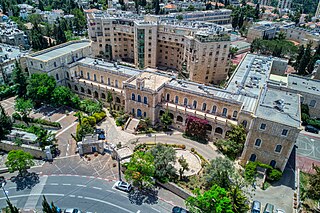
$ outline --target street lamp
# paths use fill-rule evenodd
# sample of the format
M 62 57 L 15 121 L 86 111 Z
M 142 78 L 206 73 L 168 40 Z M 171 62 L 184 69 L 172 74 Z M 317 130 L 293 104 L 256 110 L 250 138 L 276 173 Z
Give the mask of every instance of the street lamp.
M 9 202 L 10 202 L 10 200 L 7 193 L 9 193 L 5 190 L 4 186 L 5 188 L 6 183 L 5 179 L 1 184 L 1 186 L 6 197 Z

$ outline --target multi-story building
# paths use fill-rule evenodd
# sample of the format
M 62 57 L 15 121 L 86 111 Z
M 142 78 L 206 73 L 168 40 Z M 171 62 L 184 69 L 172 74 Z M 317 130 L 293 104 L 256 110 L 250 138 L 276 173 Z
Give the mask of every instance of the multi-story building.
M 315 48 L 319 46 L 320 44 L 320 40 L 319 33 L 314 30 L 311 30 L 303 28 L 293 26 L 289 25 L 291 26 L 284 26 L 279 29 L 284 32 L 286 35 L 286 39 L 295 41 L 300 43 L 300 45 L 306 45 L 310 42 L 312 42 L 312 47 Z
M 196 82 L 208 84 L 212 83 L 217 84 L 226 79 L 229 68 L 229 56 L 230 36 L 224 27 L 212 23 L 204 22 L 195 22 L 161 19 L 150 16 L 141 17 L 136 15 L 125 13 L 112 15 L 104 13 L 88 13 L 89 36 L 93 43 L 93 52 L 97 55 L 102 55 L 109 60 L 118 60 L 132 63 L 137 67 L 141 69 L 148 67 L 153 68 L 175 70 L 181 72 L 185 72 L 189 74 L 189 79 Z
M 287 10 L 291 9 L 292 0 L 279 0 L 278 5 L 278 9 L 283 10 Z
M 256 26 L 251 27 L 248 29 L 247 40 L 248 42 L 252 42 L 253 40 L 258 38 L 261 39 L 272 39 L 275 37 L 278 30 L 278 27 L 268 22 L 264 23 L 266 24 L 260 24 Z
M 53 76 L 58 75 L 57 81 L 67 86 L 82 97 L 98 99 L 107 105 L 107 95 L 109 91 L 113 96 L 113 108 L 124 111 L 138 118 L 149 117 L 153 124 L 160 122 L 160 117 L 167 109 L 173 119 L 173 127 L 182 130 L 186 129 L 188 116 L 193 116 L 207 121 L 207 137 L 211 140 L 225 137 L 228 131 L 232 130 L 232 125 L 242 124 L 248 130 L 248 135 L 241 160 L 244 165 L 248 160 L 255 160 L 272 165 L 283 170 L 290 154 L 296 138 L 300 129 L 300 105 L 299 95 L 283 90 L 278 86 L 268 84 L 268 79 L 272 70 L 285 68 L 282 63 L 275 63 L 280 59 L 249 54 L 243 59 L 225 89 L 218 88 L 185 80 L 178 79 L 171 75 L 165 74 L 149 69 L 138 69 L 120 65 L 116 62 L 111 63 L 103 60 L 79 56 L 71 60 L 74 55 L 74 43 L 67 43 L 41 52 L 27 58 L 27 65 L 30 72 L 45 72 Z M 83 41 L 78 53 L 82 52 L 82 56 L 88 55 L 90 51 L 84 52 L 90 44 Z M 54 61 L 59 61 L 59 69 L 54 66 Z M 67 60 L 62 64 L 62 59 Z M 280 64 L 280 68 L 274 68 Z
M 319 1 L 315 15 L 316 18 L 319 18 L 320 16 L 320 1 Z
M 30 47 L 29 41 L 27 36 L 23 31 L 19 30 L 17 24 L 11 20 L 9 19 L 0 24 L 0 43 L 4 43 L 9 45 L 16 46 L 20 47 L 24 49 L 29 49 Z
M 21 49 L 17 47 L 4 44 L 0 44 L 0 85 L 11 81 L 12 73 L 14 69 L 16 64 L 15 64 L 17 60 L 21 59 L 19 58 L 27 54 L 27 52 L 25 51 L 21 51 Z

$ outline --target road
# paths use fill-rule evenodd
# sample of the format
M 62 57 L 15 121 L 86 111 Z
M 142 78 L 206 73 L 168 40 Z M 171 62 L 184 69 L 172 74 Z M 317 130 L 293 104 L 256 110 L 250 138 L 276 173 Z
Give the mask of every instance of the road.
M 4 188 L 8 191 L 10 201 L 19 208 L 30 209 L 41 209 L 42 197 L 44 194 L 49 202 L 53 201 L 56 205 L 62 209 L 69 208 L 78 208 L 84 212 L 109 213 L 129 213 L 146 212 L 150 213 L 167 212 L 171 212 L 172 204 L 166 202 L 155 196 L 142 196 L 132 193 L 128 194 L 112 188 L 115 182 L 102 180 L 91 177 L 81 176 L 40 176 L 38 181 L 29 188 L 25 186 L 17 185 L 16 183 L 9 181 Z M 3 193 L 1 193 L 0 200 L 0 206 L 6 206 L 5 201 L 6 199 Z

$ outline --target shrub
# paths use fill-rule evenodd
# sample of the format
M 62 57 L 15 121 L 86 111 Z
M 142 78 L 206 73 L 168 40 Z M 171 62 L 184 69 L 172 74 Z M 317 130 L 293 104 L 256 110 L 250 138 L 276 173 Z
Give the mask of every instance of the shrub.
M 186 146 L 184 144 L 179 147 L 182 149 L 186 149 Z
M 98 156 L 98 152 L 95 152 L 94 155 L 96 158 Z
M 280 180 L 282 176 L 282 172 L 277 169 L 272 169 L 268 174 L 268 178 L 272 181 L 276 181 Z
M 195 149 L 193 148 L 191 148 L 191 152 L 195 152 Z
M 61 124 L 58 122 L 54 122 L 43 119 L 37 118 L 32 118 L 30 122 L 33 123 L 39 124 L 42 125 L 50 126 L 54 127 L 61 128 Z
M 255 162 L 250 162 L 252 161 L 248 162 L 246 166 L 245 167 L 245 178 L 246 180 L 251 182 L 252 180 L 253 182 L 256 172 L 257 163 Z
M 22 118 L 20 114 L 16 112 L 15 111 L 12 115 L 12 118 L 16 120 L 22 120 Z
M 320 120 L 312 119 L 308 119 L 307 122 L 308 124 L 313 126 L 319 129 L 320 129 Z
M 97 114 L 97 112 L 92 115 L 92 118 L 93 116 L 96 120 L 96 123 L 98 123 L 106 117 L 106 113 L 103 111 L 99 112 Z

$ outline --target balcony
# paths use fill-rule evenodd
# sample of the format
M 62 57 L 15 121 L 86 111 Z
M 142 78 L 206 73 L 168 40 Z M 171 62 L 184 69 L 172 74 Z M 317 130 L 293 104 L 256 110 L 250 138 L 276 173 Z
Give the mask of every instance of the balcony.
M 218 116 L 213 114 L 193 109 L 187 108 L 187 107 L 174 104 L 175 103 L 163 102 L 165 103 L 161 103 L 161 105 L 163 109 L 167 109 L 170 111 L 174 112 L 178 112 L 182 114 L 187 115 L 194 116 L 203 119 L 213 122 L 221 124 L 229 125 L 227 124 L 237 125 L 237 121 L 227 118 Z
M 83 84 L 90 85 L 104 91 L 109 90 L 116 91 L 114 92 L 122 94 L 123 92 L 123 90 L 119 88 L 113 87 L 109 85 L 106 85 L 102 83 L 96 81 L 92 81 L 87 79 L 82 78 L 78 76 L 78 77 L 72 79 L 72 81 L 77 82 L 80 84 Z

